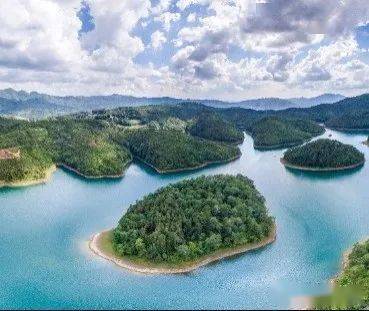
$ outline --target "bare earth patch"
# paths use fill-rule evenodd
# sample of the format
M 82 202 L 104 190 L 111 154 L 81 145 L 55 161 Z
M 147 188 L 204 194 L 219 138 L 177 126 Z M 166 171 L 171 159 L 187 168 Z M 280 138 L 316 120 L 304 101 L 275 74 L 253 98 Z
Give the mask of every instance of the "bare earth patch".
M 4 160 L 19 159 L 20 157 L 20 149 L 18 148 L 8 148 L 4 149 L 0 149 L 0 160 Z

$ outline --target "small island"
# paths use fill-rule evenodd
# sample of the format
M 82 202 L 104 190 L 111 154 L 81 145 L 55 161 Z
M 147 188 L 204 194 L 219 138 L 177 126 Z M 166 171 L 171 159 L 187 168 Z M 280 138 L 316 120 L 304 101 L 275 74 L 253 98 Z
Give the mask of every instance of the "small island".
M 351 249 L 346 252 L 343 257 L 342 270 L 338 276 L 332 280 L 333 286 L 331 294 L 313 298 L 311 301 L 312 308 L 317 309 L 327 309 L 331 310 L 335 309 L 348 310 L 361 310 L 368 309 L 369 305 L 369 240 L 357 244 Z
M 336 140 L 324 139 L 320 139 L 302 146 L 293 148 L 286 151 L 281 161 L 284 165 L 288 168 L 306 171 L 323 171 L 327 172 L 332 171 L 337 171 L 353 169 L 362 166 L 365 162 L 364 154 L 351 145 L 344 144 Z
M 269 215 L 265 204 L 265 200 L 248 178 L 241 175 L 234 176 L 226 175 L 217 175 L 209 177 L 204 176 L 179 182 L 160 189 L 132 205 L 121 219 L 115 229 L 98 234 L 93 237 L 89 244 L 91 250 L 98 255 L 113 262 L 121 267 L 140 273 L 186 273 L 213 262 L 238 254 L 263 247 L 275 241 L 276 233 L 274 219 Z

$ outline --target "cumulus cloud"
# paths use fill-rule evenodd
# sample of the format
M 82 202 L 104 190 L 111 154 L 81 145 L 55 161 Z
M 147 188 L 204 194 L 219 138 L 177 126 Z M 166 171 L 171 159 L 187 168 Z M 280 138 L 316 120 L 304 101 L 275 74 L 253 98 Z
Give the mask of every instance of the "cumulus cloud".
M 154 18 L 155 21 L 160 22 L 162 23 L 165 30 L 168 31 L 169 31 L 172 24 L 173 23 L 179 20 L 181 16 L 179 13 L 178 13 L 165 12 L 160 15 Z
M 81 32 L 82 24 L 78 13 L 82 5 L 80 0 L 0 0 L 0 87 L 13 87 L 64 94 L 115 93 L 125 93 L 150 96 L 217 97 L 225 99 L 240 99 L 247 97 L 293 95 L 311 92 L 341 91 L 345 93 L 363 92 L 368 90 L 369 64 L 356 40 L 355 34 L 357 27 L 369 23 L 369 7 L 366 0 L 177 0 L 109 0 L 85 0 L 95 27 L 86 32 Z M 156 55 L 142 63 L 136 61 L 146 49 L 154 49 Z
M 194 13 L 190 13 L 187 17 L 187 21 L 188 23 L 192 23 L 196 21 L 196 14 Z
M 151 45 L 153 48 L 153 49 L 157 50 L 161 49 L 164 43 L 166 43 L 167 40 L 165 35 L 164 33 L 160 31 L 155 31 L 151 36 Z
M 323 1 L 315 0 L 271 0 L 261 3 L 255 4 L 255 10 L 249 10 L 244 12 L 240 19 L 240 26 L 242 34 L 251 35 L 259 35 L 260 42 L 263 47 L 271 47 L 275 48 L 292 47 L 297 44 L 307 44 L 322 40 L 325 36 L 332 38 L 349 35 L 356 26 L 368 20 L 369 8 L 366 0 L 349 0 L 345 1 L 337 0 L 327 0 Z

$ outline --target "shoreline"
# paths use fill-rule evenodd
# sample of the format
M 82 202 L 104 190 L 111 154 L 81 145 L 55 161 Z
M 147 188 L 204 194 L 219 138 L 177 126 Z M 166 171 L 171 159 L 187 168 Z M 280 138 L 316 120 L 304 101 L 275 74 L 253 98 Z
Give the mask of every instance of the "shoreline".
M 45 171 L 45 177 L 40 179 L 31 180 L 27 180 L 14 182 L 6 182 L 0 181 L 0 188 L 7 188 L 5 187 L 12 188 L 18 188 L 32 186 L 43 184 L 47 183 L 51 178 L 53 174 L 57 169 L 57 165 L 53 165 Z
M 312 172 L 330 172 L 341 171 L 350 170 L 361 167 L 362 166 L 365 164 L 365 160 L 353 165 L 335 168 L 325 168 L 309 167 L 305 167 L 291 164 L 282 158 L 281 157 L 280 162 L 287 168 L 288 168 L 296 170 Z
M 61 163 L 53 164 L 50 168 L 45 171 L 45 177 L 41 179 L 33 180 L 28 180 L 13 182 L 6 182 L 0 181 L 0 188 L 6 188 L 4 187 L 15 188 L 33 186 L 47 183 L 51 178 L 53 174 L 58 168 L 65 169 L 78 175 L 86 179 L 94 180 L 105 179 L 118 179 L 124 177 L 125 172 L 129 165 L 133 161 L 128 161 L 124 166 L 122 173 L 118 175 L 108 175 L 94 176 L 90 176 L 86 175 L 71 167 L 65 164 Z
M 310 141 L 311 139 L 307 140 L 305 140 L 301 142 L 292 143 L 288 144 L 283 144 L 267 146 L 255 145 L 254 143 L 254 149 L 260 151 L 268 151 L 282 149 L 290 148 L 298 146 Z
M 133 162 L 133 158 L 131 160 L 125 163 L 121 174 L 113 175 L 108 175 L 92 176 L 86 175 L 82 173 L 76 169 L 64 163 L 59 163 L 53 164 L 50 168 L 45 171 L 45 177 L 41 179 L 33 180 L 28 180 L 13 182 L 5 182 L 0 180 L 0 188 L 4 188 L 7 187 L 12 188 L 25 187 L 37 185 L 47 183 L 51 178 L 53 174 L 58 168 L 67 170 L 77 175 L 86 179 L 92 180 L 109 179 L 118 179 L 123 178 L 129 165 Z M 157 169 L 152 165 L 146 162 L 140 158 L 135 156 L 139 161 L 148 166 L 158 173 L 161 174 L 172 174 L 190 171 L 198 170 L 213 165 L 220 164 L 224 164 L 232 162 L 238 159 L 242 156 L 241 151 L 238 155 L 227 160 L 219 161 L 207 162 L 201 165 L 194 167 L 175 170 L 171 170 L 163 171 Z
M 369 128 L 336 128 L 327 126 L 327 128 L 328 128 L 335 131 L 342 132 L 368 132 L 369 130 Z
M 212 165 L 222 164 L 226 164 L 237 160 L 242 157 L 242 152 L 241 152 L 237 155 L 227 160 L 213 161 L 206 162 L 198 166 L 185 168 L 168 170 L 161 170 L 137 156 L 134 156 L 136 159 L 146 165 L 152 169 L 157 173 L 162 174 L 172 174 L 184 172 L 193 171 L 205 168 Z
M 113 175 L 106 175 L 92 176 L 86 175 L 82 173 L 76 169 L 66 164 L 62 163 L 58 163 L 55 165 L 59 168 L 63 168 L 76 174 L 87 179 L 118 179 L 124 177 L 126 169 L 132 161 L 128 161 L 130 162 L 125 163 L 121 174 Z
M 112 230 L 107 230 L 93 235 L 88 244 L 91 251 L 96 255 L 128 271 L 144 274 L 183 274 L 192 272 L 197 269 L 212 263 L 237 255 L 245 253 L 249 251 L 261 249 L 271 244 L 275 241 L 277 236 L 276 231 L 276 226 L 275 223 L 270 236 L 257 243 L 240 246 L 224 250 L 219 250 L 209 255 L 207 255 L 202 258 L 179 267 L 168 267 L 157 265 L 141 265 L 136 263 L 131 260 L 122 258 L 112 254 L 105 253 L 99 246 L 99 244 L 104 235 L 109 234 Z
M 255 150 L 262 151 L 268 151 L 284 149 L 296 147 L 307 143 L 320 136 L 325 134 L 326 133 L 326 129 L 324 127 L 324 131 L 320 134 L 316 135 L 312 135 L 312 137 L 308 138 L 298 142 L 294 142 L 283 144 L 271 145 L 267 146 L 259 145 L 255 144 L 255 142 L 252 132 L 245 132 L 253 139 L 254 143 L 253 145 Z

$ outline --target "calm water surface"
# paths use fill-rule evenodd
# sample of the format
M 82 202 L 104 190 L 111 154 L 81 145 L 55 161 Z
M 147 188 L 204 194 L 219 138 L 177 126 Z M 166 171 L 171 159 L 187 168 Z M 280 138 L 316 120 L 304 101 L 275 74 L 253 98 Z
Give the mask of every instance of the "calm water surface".
M 213 167 L 193 173 L 161 176 L 141 166 L 132 165 L 123 179 L 116 181 L 88 181 L 59 169 L 48 184 L 22 189 L 0 189 L 0 308 L 223 308 L 288 308 L 293 296 L 319 294 L 328 291 L 328 280 L 340 269 L 341 253 L 358 240 L 369 235 L 369 194 L 368 190 L 369 172 L 369 163 L 361 169 L 348 173 L 303 173 L 286 170 L 279 161 L 283 151 L 258 152 L 253 149 L 251 139 L 248 135 L 242 147 L 243 157 L 237 161 L 226 165 Z M 129 273 L 89 253 L 87 241 L 92 234 L 114 226 L 130 204 L 144 195 L 172 182 L 200 175 L 217 173 L 244 174 L 254 180 L 257 187 L 265 197 L 271 213 L 276 218 L 278 229 L 278 240 L 267 248 L 202 268 L 191 274 L 176 276 L 148 276 Z M 340 141 L 353 144 L 364 152 L 369 161 L 369 148 L 360 143 L 367 138 L 362 134 L 345 134 L 329 131 L 324 136 L 331 134 Z

